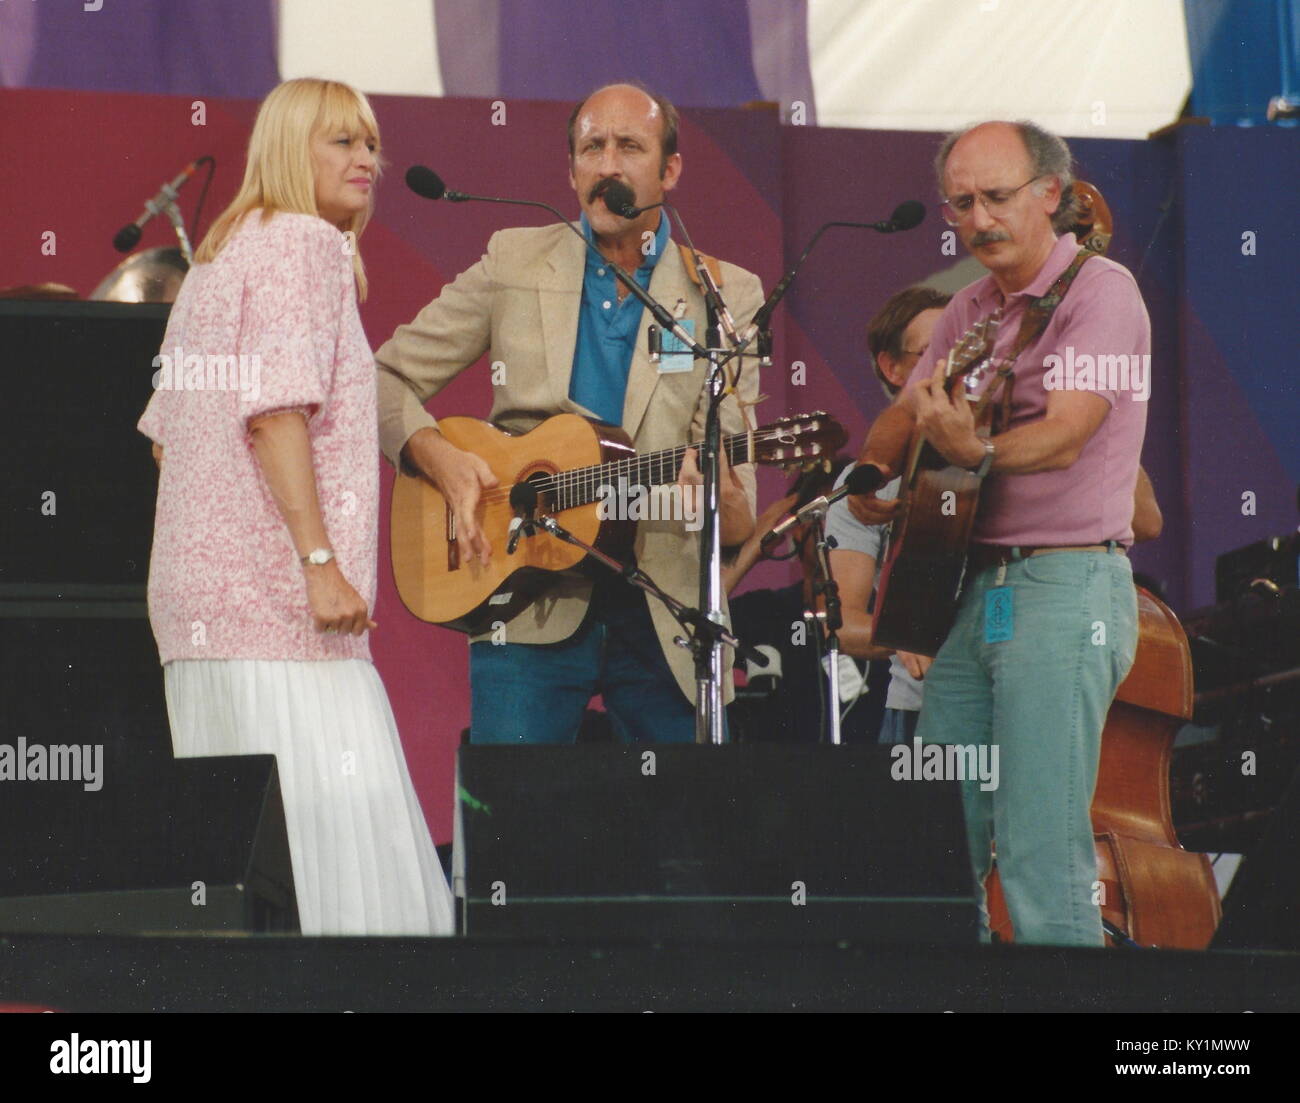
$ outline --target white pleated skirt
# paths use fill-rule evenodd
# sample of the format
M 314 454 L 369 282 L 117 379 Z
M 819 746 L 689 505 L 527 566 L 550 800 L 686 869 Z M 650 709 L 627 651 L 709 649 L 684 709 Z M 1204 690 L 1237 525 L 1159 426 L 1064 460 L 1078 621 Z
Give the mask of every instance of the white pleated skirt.
M 450 935 L 454 927 L 452 898 L 413 786 L 387 696 L 373 664 L 360 660 L 325 661 L 191 660 L 169 662 L 164 669 L 165 691 L 175 757 L 274 754 L 277 760 L 302 933 L 312 935 Z

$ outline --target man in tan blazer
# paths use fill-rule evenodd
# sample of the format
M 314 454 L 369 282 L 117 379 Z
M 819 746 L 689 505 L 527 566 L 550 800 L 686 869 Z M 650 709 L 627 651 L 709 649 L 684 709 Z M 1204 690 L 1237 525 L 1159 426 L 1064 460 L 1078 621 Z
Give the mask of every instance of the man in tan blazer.
M 651 363 L 645 334 L 652 317 L 615 281 L 601 259 L 617 262 L 688 325 L 702 344 L 707 322 L 704 299 L 668 234 L 667 218 L 658 207 L 630 220 L 609 211 L 601 196 L 615 179 L 631 189 L 638 207 L 658 203 L 681 174 L 676 112 L 666 100 L 628 84 L 603 87 L 574 108 L 569 124 L 570 178 L 582 208 L 581 228 L 596 252 L 565 226 L 508 229 L 494 234 L 481 261 L 461 275 L 378 350 L 380 439 L 386 457 L 422 472 L 444 493 L 453 509 L 462 555 L 486 559 L 491 549 L 474 519 L 480 493 L 497 485 L 485 462 L 445 440 L 422 404 L 489 350 L 495 368 L 491 421 L 504 430 L 523 433 L 550 415 L 569 411 L 622 425 L 640 452 L 677 446 L 704 434 L 706 364 L 682 354 Z M 472 742 L 573 743 L 588 699 L 601 692 L 617 734 L 624 740 L 682 742 L 693 740 L 695 687 L 692 655 L 672 642 L 682 629 L 661 606 L 613 575 L 595 582 L 574 572 L 506 625 L 504 642 L 480 637 L 471 644 Z M 699 535 L 679 519 L 637 522 L 636 561 L 665 590 L 691 605 L 698 601 Z M 743 543 L 754 525 L 755 483 L 752 467 L 725 468 L 720 486 L 723 545 Z M 724 296 L 739 326 L 747 324 L 764 297 L 757 276 L 724 262 L 718 266 Z M 745 419 L 735 393 L 723 402 L 723 434 L 744 431 Z M 753 403 L 758 393 L 757 363 L 748 357 L 738 387 L 739 399 Z M 687 494 L 701 481 L 692 451 L 678 476 Z

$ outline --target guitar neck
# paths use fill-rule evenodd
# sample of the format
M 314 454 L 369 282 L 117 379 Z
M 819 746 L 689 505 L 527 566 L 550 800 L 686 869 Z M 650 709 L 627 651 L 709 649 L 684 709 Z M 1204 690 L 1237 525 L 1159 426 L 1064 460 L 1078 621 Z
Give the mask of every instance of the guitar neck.
M 553 477 L 554 508 L 558 511 L 573 508 L 596 501 L 602 497 L 601 487 L 617 488 L 621 485 L 628 488 L 638 486 L 648 488 L 675 482 L 687 449 L 699 446 L 686 444 L 653 452 L 633 455 L 608 463 L 558 472 Z M 754 461 L 752 435 L 747 432 L 722 438 L 722 444 L 729 463 L 735 465 Z

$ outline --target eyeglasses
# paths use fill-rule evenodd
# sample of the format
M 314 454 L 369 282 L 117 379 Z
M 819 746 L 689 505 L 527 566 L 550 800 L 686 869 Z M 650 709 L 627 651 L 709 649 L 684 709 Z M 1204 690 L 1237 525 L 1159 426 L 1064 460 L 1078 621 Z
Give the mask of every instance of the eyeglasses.
M 1042 173 L 1011 189 L 996 189 L 978 192 L 978 197 L 967 194 L 945 198 L 940 208 L 941 214 L 949 225 L 956 226 L 970 217 L 974 209 L 974 204 L 976 197 L 991 217 L 1000 218 L 1005 212 L 1012 199 L 1024 188 L 1038 180 L 1044 178 Z

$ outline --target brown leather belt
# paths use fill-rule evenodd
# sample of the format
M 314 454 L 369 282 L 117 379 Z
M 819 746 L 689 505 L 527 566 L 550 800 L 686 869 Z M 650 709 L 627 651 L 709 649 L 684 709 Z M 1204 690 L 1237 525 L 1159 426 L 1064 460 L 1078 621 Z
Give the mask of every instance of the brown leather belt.
M 978 544 L 971 545 L 968 555 L 967 566 L 969 570 L 979 570 L 1003 565 L 1011 562 L 1018 558 L 1027 558 L 1049 553 L 1073 551 L 1111 552 L 1122 555 L 1127 553 L 1124 547 L 1114 542 L 1101 544 L 1058 546 L 1009 546 Z

